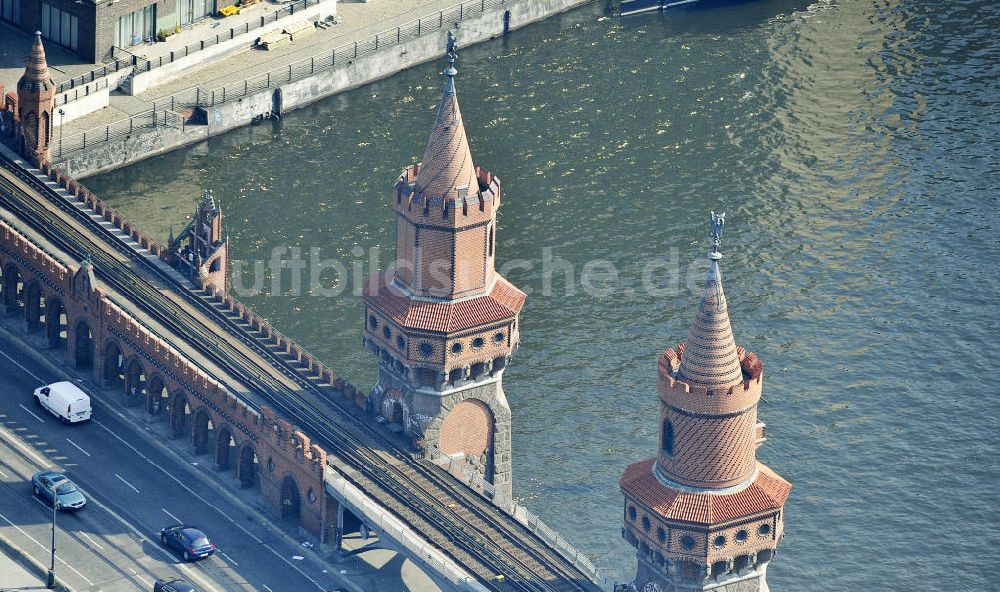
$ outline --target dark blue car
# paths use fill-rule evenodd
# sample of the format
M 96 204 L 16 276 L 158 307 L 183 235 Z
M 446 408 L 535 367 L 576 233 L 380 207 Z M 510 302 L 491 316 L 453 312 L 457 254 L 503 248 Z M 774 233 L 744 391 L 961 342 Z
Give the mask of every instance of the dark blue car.
M 185 561 L 191 561 L 204 558 L 214 553 L 215 547 L 201 530 L 192 526 L 179 524 L 163 528 L 160 532 L 160 538 L 163 544 L 180 552 Z

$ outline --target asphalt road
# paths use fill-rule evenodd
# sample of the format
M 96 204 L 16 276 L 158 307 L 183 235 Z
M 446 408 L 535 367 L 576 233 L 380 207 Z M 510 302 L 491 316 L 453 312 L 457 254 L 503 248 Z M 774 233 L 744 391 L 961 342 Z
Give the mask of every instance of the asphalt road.
M 154 579 L 179 575 L 209 590 L 256 590 L 276 592 L 338 589 L 334 576 L 298 554 L 303 551 L 261 524 L 259 518 L 236 509 L 212 488 L 201 485 L 202 476 L 190 466 L 180 464 L 137 435 L 129 419 L 95 400 L 92 421 L 67 426 L 34 404 L 31 394 L 38 385 L 60 380 L 43 367 L 19 355 L 8 341 L 0 339 L 0 534 L 48 566 L 51 531 L 51 509 L 31 492 L 30 476 L 41 469 L 61 469 L 85 492 L 89 505 L 77 513 L 60 512 L 57 516 L 57 574 L 77 590 L 130 591 L 151 590 Z M 180 522 L 202 527 L 218 548 L 215 555 L 195 563 L 185 563 L 173 552 L 160 545 L 158 534 L 161 527 Z

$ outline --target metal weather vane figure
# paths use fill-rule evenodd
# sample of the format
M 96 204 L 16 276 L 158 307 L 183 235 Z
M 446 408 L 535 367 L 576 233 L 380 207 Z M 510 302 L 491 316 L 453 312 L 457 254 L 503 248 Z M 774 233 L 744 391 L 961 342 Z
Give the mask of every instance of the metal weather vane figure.
M 725 212 L 718 214 L 711 210 L 711 230 L 713 249 L 713 253 L 718 253 L 721 245 L 721 239 L 725 221 Z
M 449 30 L 447 33 L 447 45 L 446 52 L 449 58 L 449 62 L 453 62 L 457 57 L 457 46 L 456 39 L 452 31 Z

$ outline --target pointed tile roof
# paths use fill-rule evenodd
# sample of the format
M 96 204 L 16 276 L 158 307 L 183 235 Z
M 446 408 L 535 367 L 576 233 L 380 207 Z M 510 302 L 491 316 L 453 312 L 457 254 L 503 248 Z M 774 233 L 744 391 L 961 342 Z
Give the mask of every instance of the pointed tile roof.
M 31 51 L 24 75 L 20 79 L 18 83 L 18 89 L 36 92 L 53 89 L 54 84 L 49 75 L 45 54 L 40 32 L 36 32 L 36 37 L 31 49 Z
M 430 198 L 458 198 L 460 189 L 466 188 L 470 197 L 478 194 L 478 182 L 458 102 L 454 80 L 457 70 L 453 67 L 454 55 L 449 54 L 449 67 L 443 72 L 448 78 L 416 181 L 416 191 Z
M 713 390 L 724 389 L 742 382 L 743 378 L 739 357 L 728 315 L 726 298 L 723 289 L 718 262 L 722 255 L 715 250 L 710 256 L 712 260 L 702 296 L 684 348 L 678 373 L 678 379 L 691 384 Z

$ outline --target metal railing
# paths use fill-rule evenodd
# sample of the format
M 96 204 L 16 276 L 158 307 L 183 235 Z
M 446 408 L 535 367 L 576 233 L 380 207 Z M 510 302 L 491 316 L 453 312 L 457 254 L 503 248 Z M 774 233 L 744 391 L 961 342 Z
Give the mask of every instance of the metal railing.
M 57 154 L 59 158 L 102 142 L 129 135 L 135 127 L 135 122 L 150 118 L 151 114 L 161 109 L 178 111 L 190 108 L 215 106 L 239 99 L 263 90 L 304 79 L 324 70 L 347 66 L 355 60 L 429 34 L 435 34 L 462 20 L 479 16 L 490 9 L 525 1 L 521 0 L 470 0 L 384 31 L 362 41 L 349 43 L 245 80 L 207 90 L 197 86 L 155 100 L 151 110 L 112 124 L 98 127 L 65 139 L 62 151 Z M 146 128 L 157 127 L 146 124 Z M 127 127 L 130 131 L 121 133 Z
M 166 109 L 158 109 L 144 112 L 99 128 L 95 128 L 82 133 L 66 137 L 59 136 L 54 156 L 58 158 L 122 138 L 124 138 L 144 130 L 168 127 L 183 131 L 185 127 L 185 118 L 179 113 Z
M 131 64 L 135 66 L 137 74 L 150 71 L 218 44 L 230 40 L 288 16 L 294 15 L 297 11 L 301 12 L 305 8 L 319 4 L 321 0 L 297 0 L 282 8 L 262 15 L 257 19 L 245 22 L 242 26 L 230 28 L 212 36 L 176 49 L 165 55 L 149 58 L 131 54 Z
M 57 94 L 54 101 L 54 105 L 58 107 L 66 104 L 70 102 L 89 95 L 93 92 L 108 87 L 108 82 L 106 78 L 102 79 L 99 78 L 94 85 L 87 84 L 83 84 L 78 87 L 69 89 L 61 94 Z
M 125 67 L 130 67 L 132 63 L 116 58 L 114 61 L 100 66 L 86 73 L 62 82 L 56 86 L 56 93 L 62 93 L 67 91 L 94 81 L 119 71 Z
M 490 9 L 514 3 L 519 0 L 470 0 L 449 8 L 378 33 L 362 41 L 352 42 L 242 81 L 210 89 L 190 88 L 166 98 L 175 104 L 191 107 L 213 107 L 270 88 L 304 79 L 318 72 L 348 65 L 356 59 L 372 55 L 387 48 L 430 34 L 436 33 L 465 19 L 480 16 Z M 161 103 L 166 99 L 158 99 Z
M 470 468 L 464 460 L 460 461 L 447 456 L 442 456 L 432 461 L 453 474 L 457 471 L 474 489 L 480 490 L 496 505 L 515 518 L 565 558 L 586 574 L 606 592 L 612 592 L 616 589 L 617 581 L 595 566 L 588 556 L 577 549 L 558 533 L 549 527 L 537 516 L 508 496 L 497 493 L 494 486 L 484 479 L 482 475 Z

